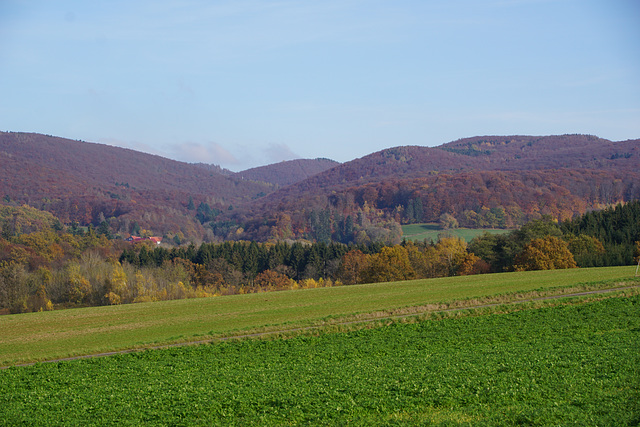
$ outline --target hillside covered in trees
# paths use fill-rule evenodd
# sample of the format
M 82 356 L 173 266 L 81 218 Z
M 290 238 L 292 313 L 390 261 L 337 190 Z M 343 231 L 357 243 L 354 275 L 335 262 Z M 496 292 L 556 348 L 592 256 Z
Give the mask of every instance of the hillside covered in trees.
M 282 187 L 296 183 L 325 171 L 340 164 L 330 159 L 319 158 L 317 159 L 302 159 L 290 160 L 250 169 L 234 174 L 241 179 L 267 183 Z
M 384 150 L 338 166 L 310 178 L 277 191 L 264 198 L 249 203 L 230 215 L 243 229 L 245 238 L 266 239 L 270 228 L 272 235 L 283 234 L 314 239 L 364 242 L 395 235 L 395 224 L 427 222 L 436 222 L 444 215 L 452 215 L 460 226 L 475 228 L 513 228 L 544 215 L 563 221 L 590 210 L 640 198 L 640 140 L 614 142 L 587 135 L 565 135 L 544 137 L 522 136 L 468 138 L 437 147 L 398 147 Z
M 474 228 L 515 228 L 546 215 L 562 222 L 589 211 L 640 198 L 640 140 L 614 142 L 588 135 L 537 136 L 491 136 L 468 138 L 435 147 L 404 146 L 387 149 L 340 165 L 327 159 L 296 160 L 234 173 L 214 165 L 188 164 L 126 149 L 35 134 L 0 132 L 0 203 L 13 207 L 27 205 L 53 213 L 63 224 L 109 228 L 111 235 L 125 237 L 130 234 L 163 236 L 166 243 L 209 242 L 228 240 L 278 241 L 303 239 L 320 242 L 398 244 L 402 239 L 401 224 L 439 221 L 443 217 L 455 220 L 460 226 Z
M 508 271 L 554 269 L 597 266 L 627 265 L 637 261 L 640 254 L 640 202 L 636 201 L 597 212 L 593 212 L 560 224 L 547 217 L 532 221 L 520 228 L 501 235 L 486 234 L 472 240 L 469 245 L 459 238 L 442 237 L 436 242 L 389 244 L 363 244 L 283 242 L 274 243 L 234 242 L 193 244 L 176 247 L 157 245 L 150 240 L 135 244 L 107 237 L 107 230 L 67 227 L 51 214 L 28 207 L 0 209 L 0 313 L 34 311 L 77 306 L 117 304 L 330 286 L 335 286 Z

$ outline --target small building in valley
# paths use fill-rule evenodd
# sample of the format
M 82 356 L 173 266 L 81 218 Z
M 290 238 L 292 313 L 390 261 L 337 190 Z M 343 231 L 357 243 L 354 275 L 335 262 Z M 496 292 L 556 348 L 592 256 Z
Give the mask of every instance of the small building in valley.
M 156 236 L 147 237 L 131 236 L 125 239 L 125 241 L 127 241 L 136 244 L 134 243 L 139 243 L 147 241 L 149 241 L 153 242 L 158 245 L 162 242 L 162 237 L 154 237 Z

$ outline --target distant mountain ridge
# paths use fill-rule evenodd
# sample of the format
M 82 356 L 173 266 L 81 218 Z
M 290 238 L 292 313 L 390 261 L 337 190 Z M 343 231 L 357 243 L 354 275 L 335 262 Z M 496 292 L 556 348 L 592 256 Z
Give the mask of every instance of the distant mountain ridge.
M 513 136 L 499 137 L 491 136 L 467 138 L 456 141 L 437 147 L 446 151 L 472 157 L 477 161 L 473 163 L 476 169 L 491 170 L 512 170 L 568 168 L 603 169 L 607 170 L 630 167 L 637 164 L 640 151 L 639 140 L 633 140 L 614 142 L 591 135 L 560 135 L 556 136 Z
M 344 164 L 328 172 L 316 176 L 310 179 L 319 185 L 324 186 L 367 181 L 369 177 L 374 177 L 374 181 L 389 176 L 406 178 L 423 176 L 428 173 L 447 171 L 534 170 L 565 168 L 576 168 L 608 170 L 637 166 L 640 155 L 640 140 L 614 142 L 587 135 L 541 136 L 488 136 L 468 138 L 433 147 L 411 146 L 401 146 L 382 150 Z M 309 186 L 305 182 L 299 185 Z
M 0 196 L 7 203 L 27 204 L 53 213 L 66 223 L 76 221 L 82 225 L 98 223 L 101 218 L 114 218 L 112 227 L 123 234 L 129 232 L 134 222 L 157 233 L 174 233 L 193 237 L 206 235 L 206 231 L 194 217 L 195 213 L 186 209 L 191 199 L 196 206 L 205 202 L 212 208 L 223 210 L 272 191 L 274 186 L 263 183 L 243 181 L 236 177 L 223 175 L 197 166 L 123 148 L 31 133 L 0 132 Z
M 70 140 L 62 138 L 37 134 L 0 132 L 0 154 L 4 165 L 12 165 L 17 163 L 41 166 L 48 171 L 55 171 L 63 176 L 83 179 L 86 183 L 97 184 L 121 182 L 125 177 L 130 186 L 141 187 L 148 189 L 194 189 L 204 184 L 184 180 L 188 175 L 195 174 L 196 178 L 211 176 L 188 164 L 158 156 L 129 149 L 102 144 Z M 21 178 L 23 174 L 18 174 L 15 178 Z M 37 186 L 38 182 L 31 183 Z
M 27 204 L 53 213 L 66 223 L 77 222 L 83 225 L 98 223 L 100 219 L 116 218 L 111 221 L 116 230 L 125 234 L 130 231 L 134 222 L 141 226 L 162 233 L 175 233 L 200 238 L 209 233 L 195 217 L 197 211 L 188 209 L 190 199 L 196 208 L 204 202 L 212 212 L 226 211 L 249 201 L 268 194 L 281 186 L 306 178 L 337 164 L 329 159 L 297 160 L 256 168 L 240 173 L 235 173 L 215 165 L 185 163 L 124 148 L 33 133 L 0 132 L 0 199 L 6 203 Z
M 304 224 L 311 212 L 330 211 L 333 217 L 357 216 L 372 209 L 376 212 L 368 221 L 423 222 L 436 221 L 445 213 L 454 216 L 461 225 L 473 227 L 514 227 L 545 214 L 563 219 L 611 204 L 640 198 L 640 139 L 615 142 L 589 135 L 562 135 L 558 136 L 483 136 L 463 139 L 434 147 L 404 146 L 389 148 L 343 164 L 275 192 L 248 205 L 241 218 L 246 222 L 264 212 L 285 213 L 293 220 L 292 228 L 299 228 L 310 234 L 309 226 Z M 248 235 L 255 235 L 255 230 L 246 229 Z
M 588 135 L 532 136 L 481 136 L 461 139 L 435 147 L 401 146 L 379 151 L 343 164 L 326 159 L 293 160 L 234 173 L 214 165 L 184 163 L 128 149 L 31 133 L 0 132 L 0 197 L 4 204 L 26 204 L 54 213 L 64 222 L 96 225 L 106 219 L 115 232 L 125 234 L 131 231 L 134 223 L 157 234 L 195 239 L 244 239 L 317 238 L 318 221 L 329 222 L 322 226 L 322 240 L 332 233 L 341 241 L 360 232 L 371 234 L 374 225 L 438 220 L 444 213 L 454 216 L 461 225 L 511 227 L 544 214 L 562 219 L 610 204 L 640 198 L 640 139 L 615 142 Z M 340 231 L 349 215 L 355 225 Z

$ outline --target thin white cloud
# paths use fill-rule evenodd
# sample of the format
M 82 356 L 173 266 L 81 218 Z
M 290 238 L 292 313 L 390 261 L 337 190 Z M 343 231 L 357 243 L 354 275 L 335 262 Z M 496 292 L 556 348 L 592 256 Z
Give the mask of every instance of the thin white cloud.
M 159 156 L 188 163 L 204 163 L 216 165 L 234 170 L 238 170 L 250 167 L 256 166 L 252 157 L 248 155 L 237 156 L 220 144 L 215 142 L 201 143 L 187 141 L 180 143 L 151 145 L 137 141 L 130 141 L 113 138 L 96 138 L 97 142 L 109 145 L 126 148 L 136 151 Z M 234 146 L 236 154 L 249 151 L 249 147 L 242 147 Z
M 285 144 L 281 143 L 271 143 L 264 149 L 264 153 L 266 157 L 269 161 L 274 163 L 286 160 L 298 159 L 300 156 L 292 151 L 290 147 Z
M 104 144 L 119 147 L 131 149 L 132 150 L 164 157 L 169 157 L 168 153 L 164 152 L 156 147 L 142 142 L 136 141 L 130 141 L 114 138 L 107 137 L 105 138 L 96 138 L 96 142 Z M 65 135 L 66 138 L 71 136 Z M 91 139 L 88 140 L 91 142 Z
M 193 142 L 182 142 L 184 143 L 174 144 L 169 147 L 171 152 L 171 157 L 182 161 L 196 163 L 207 163 L 225 166 L 234 165 L 238 165 L 240 162 L 233 154 L 221 145 L 214 142 L 210 142 L 206 144 L 202 144 Z

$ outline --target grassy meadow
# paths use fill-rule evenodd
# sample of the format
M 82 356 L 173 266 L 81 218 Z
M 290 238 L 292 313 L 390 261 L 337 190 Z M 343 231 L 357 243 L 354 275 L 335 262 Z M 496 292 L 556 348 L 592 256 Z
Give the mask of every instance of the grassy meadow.
M 612 297 L 593 302 L 496 312 L 479 316 L 467 315 L 411 323 L 395 322 L 374 328 L 273 340 L 242 340 L 123 354 L 115 356 L 10 368 L 0 371 L 0 425 L 367 425 L 637 425 L 640 421 L 640 295 L 625 297 Z
M 564 287 L 608 287 L 633 280 L 635 266 L 621 267 L 507 273 L 337 287 L 275 292 L 197 299 L 61 310 L 57 311 L 0 316 L 0 366 L 166 344 L 265 331 L 276 331 L 349 320 L 363 320 L 389 314 L 418 313 L 429 309 L 429 305 L 464 300 L 476 300 L 480 302 L 506 302 L 512 299 L 501 295 Z
M 486 232 L 494 234 L 502 234 L 511 231 L 507 229 L 478 229 L 460 228 L 444 230 L 436 223 L 423 223 L 419 224 L 408 224 L 402 226 L 403 236 L 406 240 L 419 241 L 421 242 L 425 240 L 430 241 L 437 242 L 440 235 L 444 235 L 461 238 L 468 243 L 474 238 Z

